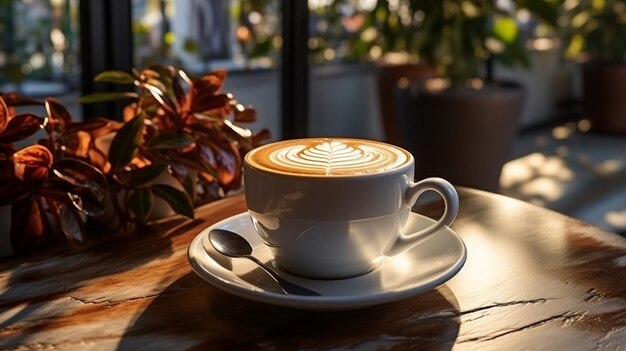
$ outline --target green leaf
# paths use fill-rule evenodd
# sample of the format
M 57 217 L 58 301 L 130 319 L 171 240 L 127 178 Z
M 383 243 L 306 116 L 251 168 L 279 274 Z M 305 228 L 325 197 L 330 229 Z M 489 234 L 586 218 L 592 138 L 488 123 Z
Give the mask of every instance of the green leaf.
M 113 170 L 119 170 L 128 164 L 134 157 L 139 149 L 144 125 L 144 114 L 140 114 L 126 123 L 116 134 L 112 141 L 108 156 Z
M 187 134 L 175 132 L 164 132 L 166 133 L 159 134 L 148 143 L 148 147 L 155 149 L 176 149 L 185 147 L 190 145 L 194 143 L 194 138 Z
M 155 184 L 151 188 L 155 195 L 161 198 L 166 201 L 175 212 L 189 218 L 194 218 L 194 211 L 193 206 L 189 198 L 186 193 L 175 188 L 171 186 L 162 184 Z
M 505 42 L 509 44 L 514 42 L 518 35 L 518 29 L 517 22 L 511 17 L 503 17 L 501 18 L 497 18 L 494 23 L 494 34 L 499 38 Z
M 151 84 L 144 84 L 143 86 L 161 106 L 167 111 L 172 112 L 176 112 L 176 107 L 171 99 L 162 90 L 155 86 Z
M 572 59 L 576 57 L 584 50 L 585 44 L 585 40 L 583 36 L 578 34 L 572 37 L 570 41 L 568 46 L 565 51 L 565 57 L 569 59 Z
M 79 101 L 82 103 L 93 103 L 102 102 L 113 101 L 130 98 L 135 99 L 139 98 L 137 93 L 131 92 L 106 92 L 102 93 L 95 93 L 91 94 L 81 97 Z
M 135 82 L 135 78 L 130 74 L 123 71 L 115 70 L 111 70 L 109 71 L 105 71 L 97 75 L 94 79 L 95 82 L 101 82 L 121 84 L 132 84 Z
M 129 197 L 127 203 L 128 207 L 137 220 L 138 220 L 142 223 L 146 223 L 150 214 L 152 210 L 153 204 L 153 195 L 150 189 L 141 188 L 132 192 Z
M 557 27 L 558 25 L 559 9 L 561 6 L 561 1 L 549 1 L 527 0 L 517 0 L 516 5 L 520 8 L 524 8 L 530 11 L 531 13 L 552 26 Z
M 135 188 L 139 186 L 143 185 L 157 178 L 166 170 L 168 166 L 164 164 L 154 164 L 149 166 L 138 169 L 131 172 L 126 184 L 127 188 Z

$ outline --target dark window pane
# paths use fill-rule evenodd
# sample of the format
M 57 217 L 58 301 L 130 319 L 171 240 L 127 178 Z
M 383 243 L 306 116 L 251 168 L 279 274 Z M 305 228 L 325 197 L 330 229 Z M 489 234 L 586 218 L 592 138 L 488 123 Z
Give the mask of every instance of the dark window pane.
M 154 64 L 172 64 L 183 69 L 192 75 L 202 74 L 214 69 L 223 68 L 229 70 L 225 90 L 232 93 L 243 104 L 252 105 L 257 109 L 259 118 L 254 124 L 245 126 L 255 130 L 267 128 L 271 131 L 273 139 L 281 136 L 279 74 L 275 68 L 279 67 L 282 43 L 280 19 L 280 0 L 132 0 L 134 63 L 135 67 L 144 67 Z
M 54 96 L 62 101 L 78 119 L 80 115 L 77 102 L 80 80 L 80 73 L 79 42 L 78 0 L 0 0 L 0 91 L 16 91 L 31 97 L 39 97 Z
M 0 81 L 3 89 L 19 90 L 29 94 L 42 95 L 58 94 L 76 89 L 79 81 L 80 69 L 79 53 L 77 0 L 57 0 L 53 1 L 45 0 L 25 0 L 21 1 L 1 0 L 0 5 Z
M 176 64 L 192 72 L 206 71 L 210 67 L 224 67 L 231 70 L 245 68 L 267 68 L 276 67 L 282 43 L 280 33 L 279 12 L 280 0 L 257 1 L 201 0 L 178 1 L 168 0 L 132 0 L 135 65 L 144 67 L 151 64 L 160 63 Z

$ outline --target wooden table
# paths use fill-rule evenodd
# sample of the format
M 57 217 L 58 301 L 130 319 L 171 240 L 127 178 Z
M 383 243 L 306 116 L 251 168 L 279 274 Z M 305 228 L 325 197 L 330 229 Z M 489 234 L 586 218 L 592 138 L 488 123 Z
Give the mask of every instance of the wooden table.
M 41 349 L 152 350 L 201 349 L 213 350 L 262 349 L 272 350 L 319 349 L 449 349 L 508 350 L 595 350 L 626 348 L 626 239 L 548 210 L 498 195 L 460 188 L 461 210 L 452 227 L 465 241 L 468 251 L 467 262 L 459 274 L 435 290 L 405 300 L 351 312 L 305 312 L 251 302 L 227 294 L 205 282 L 192 272 L 186 256 L 187 245 L 203 228 L 216 221 L 244 210 L 243 197 L 236 196 L 202 207 L 195 222 L 175 218 L 161 225 L 155 233 L 90 246 L 51 257 L 38 256 L 0 261 L 0 349 Z

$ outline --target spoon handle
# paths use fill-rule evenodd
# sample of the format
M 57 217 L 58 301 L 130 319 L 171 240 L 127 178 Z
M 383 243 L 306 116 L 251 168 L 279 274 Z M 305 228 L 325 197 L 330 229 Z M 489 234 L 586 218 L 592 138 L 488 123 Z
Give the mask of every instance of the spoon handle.
M 310 296 L 321 296 L 321 294 L 290 282 L 282 277 L 270 267 L 262 262 L 254 256 L 250 255 L 246 257 L 253 261 L 258 265 L 271 276 L 280 285 L 284 292 L 288 294 Z

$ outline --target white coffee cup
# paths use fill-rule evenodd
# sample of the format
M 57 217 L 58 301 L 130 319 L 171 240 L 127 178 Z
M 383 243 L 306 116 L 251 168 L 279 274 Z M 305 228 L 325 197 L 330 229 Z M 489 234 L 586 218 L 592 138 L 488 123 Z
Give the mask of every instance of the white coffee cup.
M 459 205 L 458 195 L 450 183 L 440 178 L 430 178 L 414 183 L 414 159 L 408 151 L 395 146 L 376 141 L 341 138 L 312 138 L 289 140 L 268 144 L 250 151 L 244 159 L 244 182 L 247 207 L 257 232 L 272 252 L 275 260 L 281 269 L 298 276 L 317 279 L 332 279 L 352 277 L 366 273 L 381 264 L 383 256 L 392 256 L 410 249 L 442 227 L 451 224 L 456 216 Z M 437 192 L 444 199 L 445 211 L 441 218 L 431 226 L 415 233 L 402 233 L 411 208 L 422 193 L 429 190 Z

